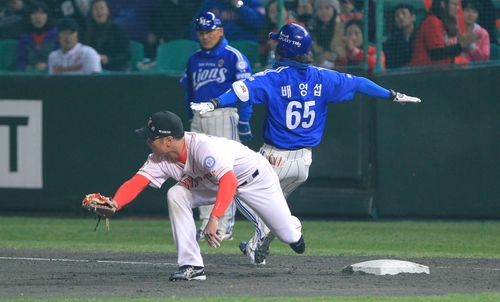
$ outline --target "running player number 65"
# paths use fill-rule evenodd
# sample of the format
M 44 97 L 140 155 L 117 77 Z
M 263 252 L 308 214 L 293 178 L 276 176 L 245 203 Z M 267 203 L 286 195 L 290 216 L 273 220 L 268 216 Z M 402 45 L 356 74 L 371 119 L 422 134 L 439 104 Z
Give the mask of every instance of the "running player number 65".
M 315 118 L 315 111 L 309 108 L 315 106 L 315 101 L 310 101 L 304 102 L 303 117 L 299 110 L 293 110 L 296 109 L 302 109 L 302 104 L 297 101 L 292 101 L 287 105 L 286 116 L 286 124 L 289 129 L 293 129 L 297 128 L 300 123 L 303 128 L 308 128 L 312 126 Z

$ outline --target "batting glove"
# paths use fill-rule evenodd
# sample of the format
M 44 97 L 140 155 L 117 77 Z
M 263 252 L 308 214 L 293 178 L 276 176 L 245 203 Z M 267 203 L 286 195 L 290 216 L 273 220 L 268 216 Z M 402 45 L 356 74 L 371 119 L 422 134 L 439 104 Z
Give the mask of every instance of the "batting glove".
M 196 103 L 191 102 L 190 104 L 190 108 L 195 111 L 199 111 L 200 114 L 205 114 L 203 113 L 214 111 L 214 106 L 213 104 L 208 102 Z
M 391 93 L 390 98 L 391 99 L 396 102 L 402 103 L 403 104 L 408 102 L 415 103 L 420 103 L 421 101 L 419 98 L 415 97 L 408 96 L 404 94 L 390 90 Z
M 238 134 L 241 141 L 250 141 L 253 137 L 250 126 L 249 122 L 243 122 L 239 121 L 238 124 Z

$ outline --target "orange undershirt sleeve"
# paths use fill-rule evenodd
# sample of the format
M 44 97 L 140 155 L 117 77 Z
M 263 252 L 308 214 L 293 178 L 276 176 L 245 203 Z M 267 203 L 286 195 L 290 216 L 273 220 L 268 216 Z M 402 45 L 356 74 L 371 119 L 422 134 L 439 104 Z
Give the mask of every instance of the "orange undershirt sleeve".
M 118 203 L 118 209 L 120 209 L 127 204 L 137 197 L 137 195 L 145 189 L 150 183 L 149 179 L 142 175 L 136 174 L 135 176 L 123 184 L 117 191 L 113 199 L 115 201 Z
M 233 171 L 231 170 L 222 176 L 219 182 L 219 188 L 213 210 L 211 214 L 220 218 L 228 207 L 233 199 L 235 193 L 238 185 L 238 181 Z

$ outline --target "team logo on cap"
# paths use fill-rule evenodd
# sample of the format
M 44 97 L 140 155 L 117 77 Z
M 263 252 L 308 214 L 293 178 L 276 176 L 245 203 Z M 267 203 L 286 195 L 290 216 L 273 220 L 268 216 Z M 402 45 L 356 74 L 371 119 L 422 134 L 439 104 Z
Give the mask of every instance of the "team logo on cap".
M 215 158 L 211 156 L 207 156 L 204 160 L 204 164 L 207 169 L 210 169 L 214 167 L 215 165 Z
M 207 20 L 203 17 L 201 17 L 198 22 L 202 25 L 204 26 L 209 25 L 209 21 Z

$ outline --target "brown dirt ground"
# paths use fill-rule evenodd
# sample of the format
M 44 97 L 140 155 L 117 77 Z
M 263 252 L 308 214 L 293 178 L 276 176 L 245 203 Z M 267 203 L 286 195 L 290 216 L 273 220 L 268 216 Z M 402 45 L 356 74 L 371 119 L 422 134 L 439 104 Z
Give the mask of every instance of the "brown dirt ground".
M 450 293 L 463 294 L 491 292 L 500 292 L 500 259 L 460 259 L 438 258 L 400 259 L 429 266 L 431 274 L 405 274 L 380 276 L 361 274 L 346 274 L 341 272 L 344 267 L 359 262 L 385 258 L 383 257 L 324 257 L 302 256 L 269 256 L 266 266 L 254 266 L 249 264 L 245 255 L 204 255 L 207 277 L 207 281 L 173 282 L 168 281 L 168 277 L 176 268 L 176 254 L 92 252 L 81 251 L 20 249 L 0 248 L 0 299 L 25 298 L 153 298 L 186 297 L 190 298 L 223 296 L 230 297 L 249 296 L 256 297 L 359 296 L 363 295 L 384 296 L 441 295 Z

